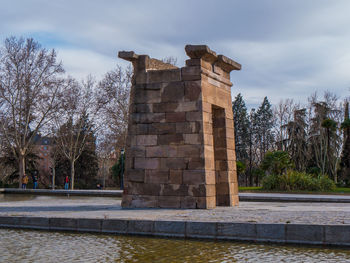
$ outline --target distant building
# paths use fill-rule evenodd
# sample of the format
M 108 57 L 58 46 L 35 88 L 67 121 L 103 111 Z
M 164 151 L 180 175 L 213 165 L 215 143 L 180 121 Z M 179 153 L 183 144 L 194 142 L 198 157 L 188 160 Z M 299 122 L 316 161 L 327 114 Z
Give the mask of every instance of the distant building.
M 40 158 L 37 161 L 38 165 L 37 167 L 39 174 L 39 181 L 46 185 L 49 185 L 51 181 L 51 168 L 50 170 L 52 163 L 51 153 L 53 146 L 53 139 L 49 137 L 42 137 L 41 135 L 37 135 L 34 140 L 35 150 L 37 154 Z

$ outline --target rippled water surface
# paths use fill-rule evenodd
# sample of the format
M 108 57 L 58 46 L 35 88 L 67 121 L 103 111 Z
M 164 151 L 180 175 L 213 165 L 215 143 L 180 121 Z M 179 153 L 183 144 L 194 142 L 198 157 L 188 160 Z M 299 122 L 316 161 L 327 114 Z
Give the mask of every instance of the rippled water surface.
M 225 242 L 157 238 L 126 236 L 101 235 L 38 231 L 17 230 L 0 229 L 0 262 L 124 262 L 188 262 L 192 263 L 201 262 L 313 262 L 350 262 L 350 250 L 334 248 L 306 247 L 285 246 L 260 244 Z

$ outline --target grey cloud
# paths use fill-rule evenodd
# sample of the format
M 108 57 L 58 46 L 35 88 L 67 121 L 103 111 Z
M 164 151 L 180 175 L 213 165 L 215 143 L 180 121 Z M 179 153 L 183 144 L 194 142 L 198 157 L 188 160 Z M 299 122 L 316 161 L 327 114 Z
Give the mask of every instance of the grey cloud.
M 0 21 L 0 38 L 10 35 L 32 35 L 61 52 L 63 57 L 67 58 L 73 50 L 81 50 L 74 60 L 70 58 L 68 67 L 75 70 L 79 76 L 86 71 L 100 72 L 104 70 L 102 60 L 106 60 L 106 68 L 111 65 L 111 60 L 115 58 L 115 63 L 123 63 L 115 57 L 118 50 L 131 50 L 156 57 L 174 56 L 178 58 L 178 64 L 182 65 L 186 57 L 183 50 L 185 43 L 208 44 L 213 50 L 233 58 L 243 65 L 243 71 L 232 73 L 234 85 L 233 94 L 240 91 L 250 104 L 255 104 L 266 95 L 276 104 L 280 98 L 292 97 L 303 100 L 315 90 L 332 90 L 340 96 L 347 96 L 349 92 L 350 77 L 347 73 L 350 66 L 350 48 L 348 44 L 350 39 L 350 17 L 348 13 L 350 2 L 345 0 L 330 1 L 326 0 L 283 1 L 271 0 L 242 0 L 202 1 L 188 0 L 166 1 L 158 0 L 140 1 L 117 1 L 113 0 L 95 1 L 72 0 L 50 1 L 39 0 L 19 1 L 1 0 Z M 97 70 L 93 65 L 79 67 L 79 57 L 83 58 L 85 54 L 95 58 Z

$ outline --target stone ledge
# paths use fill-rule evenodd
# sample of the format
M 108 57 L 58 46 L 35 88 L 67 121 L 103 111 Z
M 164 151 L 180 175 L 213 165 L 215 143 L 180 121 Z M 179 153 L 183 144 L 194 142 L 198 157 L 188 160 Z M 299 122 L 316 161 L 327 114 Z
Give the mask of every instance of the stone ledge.
M 100 233 L 123 234 L 174 237 L 215 239 L 260 242 L 288 243 L 293 244 L 305 244 L 335 246 L 345 246 L 350 247 L 350 225 L 323 225 L 301 224 L 275 224 L 253 223 L 223 222 L 178 221 L 115 219 L 79 218 L 64 218 L 1 216 L 0 219 L 0 228 L 32 229 L 58 231 L 96 232 Z
M 3 188 L 5 189 L 0 189 L 0 193 L 5 194 L 10 194 L 43 195 L 47 195 L 60 196 L 64 195 L 79 196 L 84 196 L 105 197 L 121 197 L 123 191 L 121 190 L 61 190 L 39 189 L 27 189 L 7 188 Z

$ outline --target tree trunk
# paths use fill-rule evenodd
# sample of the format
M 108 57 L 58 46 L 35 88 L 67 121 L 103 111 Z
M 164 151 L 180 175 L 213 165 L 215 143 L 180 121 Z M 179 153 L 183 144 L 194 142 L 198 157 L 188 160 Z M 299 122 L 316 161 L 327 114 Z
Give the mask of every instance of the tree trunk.
M 52 170 L 52 190 L 55 190 L 55 167 L 53 167 Z
M 25 173 L 25 159 L 24 155 L 21 155 L 20 153 L 19 158 L 19 188 L 23 187 L 22 186 L 22 183 L 23 177 Z
M 71 190 L 74 190 L 74 182 L 75 168 L 75 163 L 73 160 L 71 163 Z

